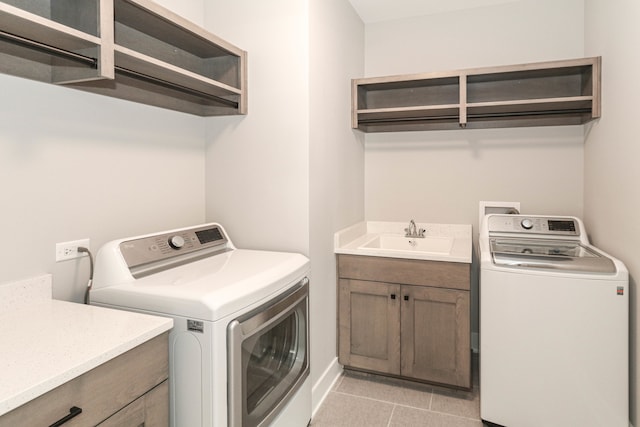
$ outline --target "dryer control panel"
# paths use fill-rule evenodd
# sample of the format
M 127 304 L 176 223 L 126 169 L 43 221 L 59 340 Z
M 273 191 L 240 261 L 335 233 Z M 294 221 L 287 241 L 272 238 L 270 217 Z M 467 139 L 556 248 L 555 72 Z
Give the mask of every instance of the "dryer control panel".
M 228 240 L 221 226 L 212 224 L 179 230 L 122 241 L 119 246 L 120 251 L 134 277 L 145 275 L 168 267 L 172 267 L 179 263 L 184 263 L 216 253 L 233 249 Z
M 578 222 L 575 218 L 569 217 L 549 217 L 535 216 L 513 215 L 493 215 L 488 218 L 488 229 L 489 233 L 511 233 L 534 234 L 566 236 L 580 236 L 580 227 Z

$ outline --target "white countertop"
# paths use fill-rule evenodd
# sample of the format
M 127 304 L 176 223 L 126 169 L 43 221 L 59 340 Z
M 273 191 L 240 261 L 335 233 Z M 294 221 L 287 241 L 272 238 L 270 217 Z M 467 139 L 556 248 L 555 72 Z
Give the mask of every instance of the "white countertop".
M 424 229 L 426 238 L 432 237 L 437 238 L 451 238 L 453 242 L 449 253 L 433 253 L 416 250 L 387 250 L 379 248 L 363 248 L 363 246 L 382 235 L 389 235 L 404 236 L 408 222 L 392 222 L 369 221 L 358 223 L 337 232 L 334 236 L 334 253 L 339 254 L 346 254 L 385 257 L 467 263 L 472 263 L 472 226 L 468 224 L 450 224 L 416 223 L 417 229 Z
M 4 307 L 0 314 L 0 416 L 129 350 L 172 328 L 172 319 L 44 298 L 40 295 L 27 302 L 21 295 L 19 303 Z M 1 295 L 10 293 L 4 285 Z M 25 286 L 21 285 L 18 290 L 24 295 Z

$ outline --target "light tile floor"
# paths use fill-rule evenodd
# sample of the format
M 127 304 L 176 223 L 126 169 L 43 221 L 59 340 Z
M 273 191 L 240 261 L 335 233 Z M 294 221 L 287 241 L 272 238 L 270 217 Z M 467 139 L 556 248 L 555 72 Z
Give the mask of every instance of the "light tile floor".
M 479 394 L 477 368 L 477 359 L 474 358 L 473 389 L 468 392 L 351 371 L 346 371 L 338 380 L 311 422 L 311 427 L 398 427 L 402 426 L 413 427 L 481 427 Z

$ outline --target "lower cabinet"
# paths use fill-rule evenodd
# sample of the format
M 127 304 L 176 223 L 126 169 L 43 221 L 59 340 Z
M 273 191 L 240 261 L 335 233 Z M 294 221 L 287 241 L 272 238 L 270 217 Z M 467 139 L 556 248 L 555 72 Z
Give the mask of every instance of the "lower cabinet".
M 168 426 L 168 406 L 169 392 L 168 381 L 166 380 L 159 385 L 131 403 L 98 425 L 100 427 L 145 426 L 143 427 L 162 426 Z
M 467 388 L 471 388 L 470 375 L 471 362 L 470 333 L 470 296 L 468 291 L 412 286 L 403 286 L 403 298 L 409 296 L 401 308 L 401 375 L 409 377 Z
M 400 320 L 400 285 L 347 279 L 339 279 L 339 362 L 344 365 L 389 374 L 400 375 Z
M 0 427 L 37 426 L 55 426 L 72 427 L 76 426 L 127 427 L 165 427 L 169 425 L 168 392 L 168 333 L 164 333 L 142 344 L 0 417 Z
M 346 367 L 462 388 L 471 389 L 470 304 L 470 268 L 468 264 L 346 255 L 338 255 L 338 347 L 339 361 Z

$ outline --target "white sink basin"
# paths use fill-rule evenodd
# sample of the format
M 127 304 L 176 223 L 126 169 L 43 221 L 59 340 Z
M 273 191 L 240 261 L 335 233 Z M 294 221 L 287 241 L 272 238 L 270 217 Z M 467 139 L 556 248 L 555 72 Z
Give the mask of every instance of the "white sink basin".
M 417 228 L 425 230 L 425 238 L 406 238 L 404 230 L 407 226 L 406 222 L 363 221 L 336 232 L 334 236 L 334 253 L 341 254 L 363 256 L 438 261 L 449 262 L 472 263 L 472 227 L 468 224 L 416 223 Z
M 387 251 L 420 252 L 434 254 L 440 254 L 445 255 L 450 254 L 453 245 L 454 239 L 449 237 L 436 237 L 414 238 L 408 238 L 401 235 L 391 234 L 381 234 L 358 248 L 363 249 L 378 249 Z

